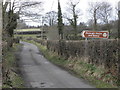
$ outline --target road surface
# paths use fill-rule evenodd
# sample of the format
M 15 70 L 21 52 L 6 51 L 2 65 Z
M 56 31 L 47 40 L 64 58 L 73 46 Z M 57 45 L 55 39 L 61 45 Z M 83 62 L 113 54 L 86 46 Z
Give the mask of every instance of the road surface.
M 26 87 L 33 88 L 92 88 L 94 87 L 90 85 L 85 81 L 81 79 L 75 77 L 71 75 L 71 74 L 64 70 L 51 63 L 47 60 L 45 59 L 43 55 L 41 55 L 38 49 L 35 45 L 25 42 L 20 42 L 24 45 L 23 46 L 22 50 L 20 54 L 20 58 L 19 65 L 21 69 L 20 69 L 22 73 L 25 80 L 26 86 Z

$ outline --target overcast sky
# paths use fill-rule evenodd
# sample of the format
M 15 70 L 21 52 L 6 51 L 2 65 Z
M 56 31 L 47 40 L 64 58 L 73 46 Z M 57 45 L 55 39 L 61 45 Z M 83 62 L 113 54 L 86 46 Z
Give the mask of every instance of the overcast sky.
M 87 7 L 88 9 L 88 3 L 91 2 L 100 2 L 105 1 L 110 2 L 113 6 L 117 5 L 118 1 L 120 1 L 120 0 L 79 0 L 80 2 L 78 6 L 80 9 L 85 10 Z M 52 10 L 56 10 L 57 12 L 57 7 L 56 9 L 57 5 L 57 1 L 59 0 L 42 0 L 44 3 L 44 7 L 45 11 L 50 11 L 52 7 Z M 66 6 L 66 3 L 71 1 L 69 0 L 60 0 L 62 10 L 64 11 Z M 75 1 L 79 1 L 77 0 L 72 0 Z
M 118 1 L 120 1 L 120 0 L 80 0 L 80 4 L 79 2 L 78 7 L 81 11 L 82 12 L 82 16 L 80 18 L 81 22 L 87 22 L 88 21 L 88 17 L 87 19 L 88 15 L 87 11 L 89 7 L 88 3 L 91 2 L 99 2 L 106 1 L 110 3 L 111 3 L 111 4 L 113 8 L 113 9 L 118 5 Z M 42 13 L 45 13 L 51 11 L 58 11 L 57 6 L 57 1 L 59 0 L 41 0 L 43 3 L 44 12 Z M 60 0 L 62 12 L 64 13 L 66 10 L 67 1 L 68 2 L 70 2 L 70 0 Z M 33 23 L 31 24 L 33 25 L 39 25 L 41 24 Z M 72 0 L 75 1 L 79 1 L 77 0 Z M 113 15 L 114 17 L 114 12 Z M 32 23 L 28 23 L 30 24 Z

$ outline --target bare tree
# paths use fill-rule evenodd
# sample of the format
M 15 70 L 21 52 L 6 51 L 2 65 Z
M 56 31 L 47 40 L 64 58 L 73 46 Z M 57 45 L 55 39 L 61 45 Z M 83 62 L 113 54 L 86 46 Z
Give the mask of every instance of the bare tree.
M 11 40 L 7 40 L 7 42 L 9 42 L 11 43 L 7 46 L 12 46 L 12 41 L 11 41 L 13 36 L 13 31 L 17 26 L 17 20 L 19 17 L 19 15 L 27 16 L 31 17 L 35 17 L 39 14 L 35 14 L 37 13 L 33 11 L 32 8 L 36 8 L 34 7 L 38 5 L 40 8 L 41 2 L 28 2 L 28 1 L 26 2 L 25 0 L 20 2 L 21 1 L 16 0 L 12 0 L 14 1 L 12 3 L 11 0 L 6 0 L 4 4 L 3 5 L 3 37 L 6 37 L 6 40 L 8 36 L 9 39 L 11 38 Z
M 49 26 L 53 26 L 53 25 L 57 24 L 57 12 L 53 11 L 49 11 L 51 12 L 47 12 L 45 16 L 45 21 Z
M 39 22 L 40 23 L 42 17 L 41 13 L 43 10 L 42 6 L 42 2 L 40 1 L 35 1 L 25 0 L 21 2 L 17 5 L 18 1 L 16 4 L 18 7 L 15 8 L 17 9 L 20 16 L 21 17 L 26 17 L 35 22 Z
M 94 24 L 93 28 L 95 29 L 93 30 L 97 30 L 97 22 L 99 18 L 99 11 L 101 6 L 101 2 L 90 2 L 89 5 L 89 11 L 90 15 L 93 20 Z
M 106 24 L 110 23 L 109 22 L 109 20 L 111 16 L 112 11 L 112 7 L 111 4 L 110 4 L 107 2 L 103 2 L 102 1 L 101 6 L 99 10 L 99 16 L 102 21 Z
M 41 6 L 41 3 L 43 2 L 40 2 L 34 1 L 35 2 L 31 1 L 27 1 L 29 0 L 25 1 L 21 0 L 21 2 L 17 0 L 15 0 L 12 2 L 11 2 L 8 0 L 7 0 L 3 6 L 3 13 L 4 21 L 3 19 L 4 25 L 3 23 L 4 30 L 7 29 L 12 20 L 15 19 L 15 14 L 16 14 L 16 18 L 19 18 L 17 16 L 28 17 L 32 17 L 32 20 L 35 20 L 37 18 L 38 19 L 41 15 L 38 13 L 42 10 L 38 8 L 42 7 Z M 8 19 L 10 20 L 6 20 L 6 17 L 10 18 Z M 37 6 L 37 10 L 35 10 L 36 8 Z M 9 10 L 8 8 L 9 6 Z M 38 12 L 35 12 L 36 11 Z
M 89 8 L 90 15 L 92 16 L 94 23 L 94 30 L 97 30 L 97 21 L 99 20 L 105 24 L 107 25 L 109 32 L 110 30 L 109 31 L 109 27 L 108 23 L 109 25 L 109 20 L 111 15 L 112 9 L 111 5 L 107 2 L 93 2 L 89 3 L 90 7 Z
M 65 16 L 65 17 L 73 27 L 74 31 L 74 35 L 76 40 L 77 38 L 77 20 L 78 18 L 81 14 L 79 9 L 77 9 L 77 5 L 79 4 L 79 0 L 73 1 L 74 0 L 70 0 L 70 2 L 68 2 L 68 7 L 69 7 L 67 11 L 68 11 L 66 15 L 68 14 L 73 16 L 72 17 L 70 16 Z
M 101 6 L 99 10 L 99 17 L 101 21 L 105 24 L 110 34 L 110 27 L 109 20 L 111 17 L 112 12 L 112 8 L 111 4 L 110 4 L 107 2 L 103 2 L 102 1 Z
M 115 16 L 114 14 L 115 20 L 118 20 L 118 7 L 115 7 Z

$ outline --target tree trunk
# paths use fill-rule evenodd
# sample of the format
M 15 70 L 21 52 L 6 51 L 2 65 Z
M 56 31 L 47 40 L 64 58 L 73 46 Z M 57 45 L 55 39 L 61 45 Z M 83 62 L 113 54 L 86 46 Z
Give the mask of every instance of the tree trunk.
M 120 58 L 119 60 L 120 54 L 120 48 L 118 48 L 118 86 L 120 86 Z M 120 46 L 120 11 L 119 9 L 118 14 L 119 19 L 118 22 L 118 46 Z
M 94 30 L 97 31 L 97 22 L 96 13 L 96 9 L 94 12 Z
M 73 14 L 74 22 L 73 22 L 74 34 L 75 39 L 77 39 L 77 17 L 75 11 L 75 6 L 73 6 Z
M 2 1 L 0 1 L 0 43 L 2 43 L 2 24 L 3 26 L 2 19 L 3 21 L 2 16 Z M 2 60 L 2 44 L 0 44 L 0 54 L 1 52 L 0 57 L 0 63 Z

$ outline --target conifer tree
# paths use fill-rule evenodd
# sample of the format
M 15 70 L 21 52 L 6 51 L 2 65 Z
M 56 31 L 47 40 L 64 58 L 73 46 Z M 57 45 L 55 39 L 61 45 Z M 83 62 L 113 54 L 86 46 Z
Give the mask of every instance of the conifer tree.
M 60 40 L 63 39 L 63 27 L 62 14 L 61 10 L 60 1 L 58 0 L 58 26 L 59 36 Z

